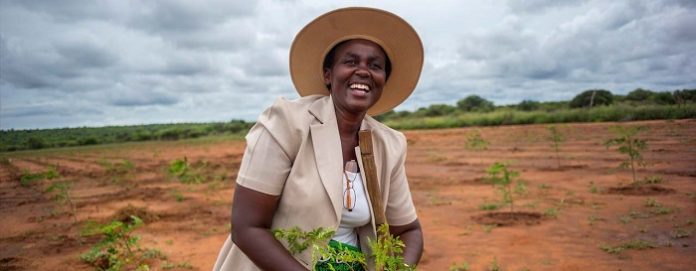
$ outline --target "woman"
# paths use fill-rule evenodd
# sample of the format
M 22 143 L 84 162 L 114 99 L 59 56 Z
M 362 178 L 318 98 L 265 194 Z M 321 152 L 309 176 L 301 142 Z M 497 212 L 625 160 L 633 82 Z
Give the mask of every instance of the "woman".
M 270 230 L 298 227 L 306 232 L 320 227 L 337 230 L 330 244 L 341 249 L 360 250 L 371 258 L 367 240 L 375 238 L 374 212 L 364 183 L 365 177 L 358 144 L 358 131 L 371 129 L 377 179 L 381 192 L 381 201 L 390 232 L 405 242 L 404 261 L 412 266 L 419 261 L 423 246 L 422 232 L 411 197 L 405 173 L 406 142 L 404 135 L 387 127 L 370 117 L 393 109 L 410 95 L 418 81 L 423 61 L 423 48 L 417 33 L 401 18 L 385 11 L 368 8 L 345 8 L 326 13 L 308 24 L 295 38 L 290 53 L 290 69 L 293 82 L 302 98 L 292 101 L 278 100 L 262 114 L 247 136 L 247 146 L 238 175 L 232 211 L 232 235 L 226 242 L 215 265 L 214 270 L 313 270 L 310 248 L 293 256 L 286 247 L 287 243 L 275 239 Z

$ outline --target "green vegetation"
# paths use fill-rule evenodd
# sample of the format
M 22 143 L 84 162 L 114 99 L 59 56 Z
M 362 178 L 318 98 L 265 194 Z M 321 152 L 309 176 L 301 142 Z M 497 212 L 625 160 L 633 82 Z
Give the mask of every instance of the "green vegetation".
M 649 208 L 649 212 L 655 215 L 663 215 L 670 214 L 674 212 L 674 210 L 663 205 L 652 198 L 648 198 L 647 200 L 646 198 L 645 208 Z
M 73 223 L 77 223 L 76 211 L 76 207 L 74 202 L 70 194 L 71 183 L 67 181 L 61 182 L 56 182 L 52 184 L 46 188 L 45 193 L 49 194 L 53 199 L 56 203 L 63 204 L 67 204 L 70 209 L 70 213 L 73 219 Z
M 404 243 L 398 238 L 390 234 L 389 230 L 389 226 L 385 223 L 378 228 L 376 240 L 369 240 L 369 244 L 375 258 L 375 262 L 376 270 L 389 270 L 402 271 L 415 270 L 415 266 L 409 266 L 404 263 L 402 255 L 403 253 Z
M 482 138 L 482 137 L 479 130 L 473 130 L 475 131 L 470 131 L 467 135 L 466 148 L 470 150 L 476 150 L 474 151 L 482 150 L 486 150 L 489 144 L 489 142 Z
M 586 90 L 569 101 L 557 101 L 543 102 L 524 100 L 518 104 L 497 106 L 479 95 L 470 95 L 456 102 L 456 105 L 436 104 L 420 108 L 414 111 L 391 111 L 376 117 L 394 129 L 423 129 L 526 124 L 623 121 L 696 118 L 696 89 L 686 89 L 669 92 L 656 92 L 637 88 L 626 96 L 613 94 L 606 90 Z M 239 137 L 246 133 L 253 123 L 240 120 L 233 120 L 229 122 L 205 123 L 153 124 L 146 125 L 67 128 L 31 130 L 0 130 L 0 152 L 63 147 L 154 140 L 176 140 L 221 135 L 229 135 Z
M 521 124 L 622 121 L 696 118 L 696 89 L 685 89 L 672 92 L 649 92 L 645 98 L 635 98 L 636 94 L 630 96 L 614 95 L 605 90 L 588 90 L 579 94 L 570 101 L 539 102 L 530 100 L 525 100 L 515 105 L 508 105 L 496 106 L 491 102 L 477 95 L 472 95 L 458 101 L 455 106 L 441 104 L 420 108 L 415 111 L 391 111 L 377 117 L 381 121 L 395 129 L 424 129 Z
M 294 254 L 300 253 L 311 247 L 312 257 L 312 266 L 316 266 L 318 259 L 333 259 L 337 262 L 354 262 L 366 267 L 366 260 L 364 255 L 360 252 L 346 251 L 339 251 L 327 245 L 334 232 L 320 227 L 310 231 L 304 231 L 296 227 L 288 229 L 277 229 L 272 231 L 276 239 L 287 241 L 289 251 Z M 415 270 L 415 267 L 406 265 L 403 261 L 402 253 L 405 246 L 403 242 L 389 233 L 389 225 L 383 224 L 377 229 L 377 239 L 373 240 L 367 240 L 372 251 L 375 261 L 376 270 L 382 270 L 405 271 Z M 328 268 L 333 268 L 330 263 Z
M 510 212 L 514 212 L 514 206 L 513 191 L 513 183 L 516 182 L 519 188 L 519 181 L 516 180 L 520 173 L 508 169 L 508 165 L 500 162 L 496 162 L 491 166 L 487 170 L 488 177 L 487 180 L 495 186 L 497 187 L 502 196 L 502 205 L 510 205 Z
M 636 166 L 645 166 L 641 152 L 647 149 L 646 141 L 636 137 L 639 132 L 644 129 L 641 127 L 633 127 L 615 126 L 610 128 L 616 135 L 618 137 L 610 139 L 605 142 L 607 149 L 614 145 L 618 146 L 617 151 L 628 156 L 627 159 L 620 164 L 620 168 L 631 168 L 633 179 L 633 183 L 637 184 L 638 182 L 635 169 Z
M 138 141 L 159 140 L 175 140 L 216 135 L 242 135 L 246 133 L 253 123 L 237 120 L 228 122 L 208 123 L 155 124 L 127 126 L 112 126 L 93 128 L 88 127 L 32 130 L 0 130 L 0 151 L 13 151 L 35 149 L 114 143 Z
M 470 269 L 469 265 L 467 262 L 463 262 L 460 264 L 453 263 L 449 268 L 449 271 L 469 271 Z
M 590 108 L 596 106 L 607 105 L 611 105 L 614 101 L 614 95 L 610 92 L 606 90 L 598 89 L 593 89 L 591 90 L 587 90 L 579 94 L 572 99 L 568 105 L 572 108 L 581 108 L 585 107 Z
M 656 248 L 656 245 L 652 242 L 640 239 L 636 239 L 613 246 L 605 244 L 600 247 L 602 250 L 610 254 L 619 254 L 625 250 L 632 249 L 638 250 L 642 250 Z
M 20 177 L 20 185 L 24 187 L 29 186 L 34 183 L 46 179 L 50 180 L 62 177 L 54 166 L 49 166 L 45 171 L 32 173 L 28 171 L 23 171 Z
M 558 130 L 556 126 L 552 125 L 551 125 L 547 127 L 547 128 L 550 134 L 549 140 L 552 142 L 552 146 L 554 150 L 556 155 L 557 165 L 560 169 L 560 160 L 559 151 L 560 145 L 564 140 L 563 134 Z
M 178 159 L 172 160 L 167 168 L 167 172 L 172 176 L 176 178 L 181 182 L 187 184 L 200 184 L 208 181 L 212 179 L 209 175 L 212 174 L 205 169 L 209 166 L 207 161 L 200 161 L 193 163 L 189 163 L 187 156 L 182 159 Z
M 450 114 L 438 116 L 423 116 L 413 113 L 404 114 L 400 113 L 386 114 L 381 118 L 385 124 L 395 129 L 430 129 L 481 126 L 556 123 L 585 122 L 633 121 L 640 120 L 677 119 L 696 118 L 696 104 L 690 103 L 682 107 L 678 107 L 670 105 L 640 105 L 634 106 L 626 103 L 607 106 L 603 106 L 588 108 L 563 108 L 546 110 L 542 109 L 534 111 L 523 111 L 505 106 L 489 112 L 469 112 L 455 111 Z
M 99 161 L 99 163 L 105 171 L 107 175 L 111 177 L 111 182 L 118 183 L 131 176 L 135 168 L 134 163 L 129 160 L 125 159 L 115 162 L 103 159 Z
M 148 260 L 155 259 L 166 259 L 166 256 L 156 249 L 147 249 L 141 248 L 138 242 L 140 238 L 131 232 L 144 224 L 140 218 L 131 215 L 129 221 L 125 222 L 119 221 L 113 221 L 104 225 L 99 225 L 95 223 L 87 224 L 90 228 L 82 230 L 84 235 L 91 235 L 98 234 L 102 236 L 102 240 L 94 246 L 88 252 L 81 254 L 81 259 L 87 263 L 93 266 L 98 270 L 149 270 Z
M 487 269 L 490 271 L 499 271 L 501 270 L 497 260 L 497 256 L 496 258 L 495 256 L 489 268 Z

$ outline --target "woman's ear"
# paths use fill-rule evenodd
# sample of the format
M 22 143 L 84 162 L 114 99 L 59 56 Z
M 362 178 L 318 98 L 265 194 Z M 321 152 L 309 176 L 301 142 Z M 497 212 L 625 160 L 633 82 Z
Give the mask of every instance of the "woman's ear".
M 324 83 L 327 88 L 327 89 L 331 90 L 331 70 L 328 68 L 324 68 L 324 72 L 323 75 Z

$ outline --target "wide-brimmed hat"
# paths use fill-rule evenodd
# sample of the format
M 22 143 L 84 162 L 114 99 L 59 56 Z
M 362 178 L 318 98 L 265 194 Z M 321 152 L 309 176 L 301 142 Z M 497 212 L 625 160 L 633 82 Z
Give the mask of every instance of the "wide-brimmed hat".
M 296 35 L 290 50 L 290 71 L 293 83 L 300 96 L 304 96 L 316 94 L 329 95 L 329 91 L 324 84 L 323 75 L 323 62 L 325 57 L 334 46 L 343 41 L 351 39 L 365 39 L 376 43 L 382 47 L 390 60 L 391 64 L 391 73 L 385 85 L 380 99 L 368 111 L 368 115 L 377 115 L 387 112 L 402 103 L 413 91 L 419 79 L 423 63 L 424 56 L 422 43 L 416 31 L 405 21 L 396 15 L 386 11 L 372 8 L 358 7 L 350 7 L 331 11 L 320 16 L 309 23 Z

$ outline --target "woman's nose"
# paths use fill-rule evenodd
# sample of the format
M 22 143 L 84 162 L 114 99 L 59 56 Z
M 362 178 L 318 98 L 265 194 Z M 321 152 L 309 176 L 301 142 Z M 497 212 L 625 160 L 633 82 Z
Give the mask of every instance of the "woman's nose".
M 366 77 L 370 76 L 370 73 L 368 68 L 366 64 L 362 64 L 358 65 L 356 70 L 355 73 L 355 74 L 360 76 L 362 77 Z

